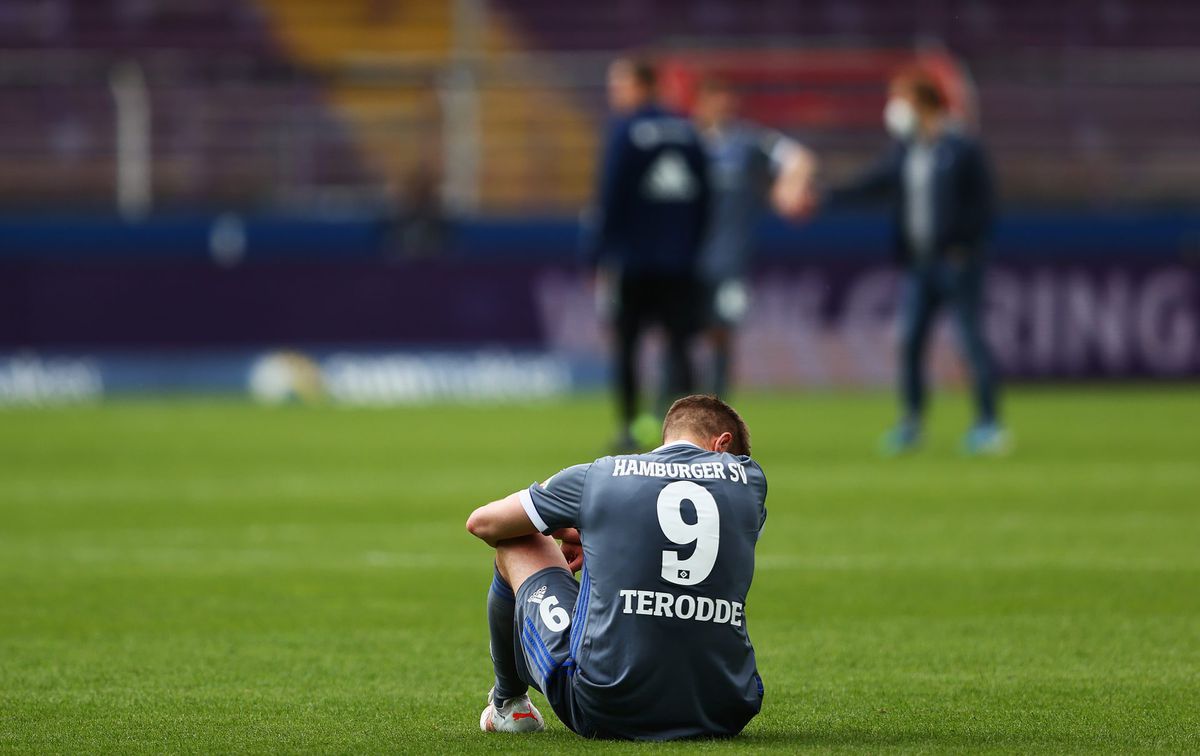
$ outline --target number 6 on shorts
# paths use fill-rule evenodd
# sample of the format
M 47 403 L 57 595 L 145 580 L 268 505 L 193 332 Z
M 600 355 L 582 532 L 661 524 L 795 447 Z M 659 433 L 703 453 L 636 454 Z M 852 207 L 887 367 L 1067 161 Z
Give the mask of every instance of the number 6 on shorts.
M 551 595 L 544 598 L 540 604 L 539 614 L 542 621 L 551 632 L 560 632 L 566 629 L 570 623 L 570 616 L 566 610 L 560 606 L 556 596 Z

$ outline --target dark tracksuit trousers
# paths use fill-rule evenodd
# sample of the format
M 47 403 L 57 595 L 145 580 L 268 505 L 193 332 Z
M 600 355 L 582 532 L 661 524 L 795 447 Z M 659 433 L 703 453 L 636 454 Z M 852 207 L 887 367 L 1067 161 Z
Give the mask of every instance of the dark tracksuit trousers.
M 953 313 L 962 349 L 972 374 L 978 423 L 991 423 L 997 420 L 996 381 L 994 364 L 984 335 L 982 318 L 983 300 L 983 264 L 977 259 L 964 261 L 941 259 L 933 259 L 912 263 L 906 272 L 900 312 L 900 392 L 907 422 L 919 423 L 926 403 L 927 390 L 924 364 L 929 338 L 936 315 L 943 306 L 948 306 Z

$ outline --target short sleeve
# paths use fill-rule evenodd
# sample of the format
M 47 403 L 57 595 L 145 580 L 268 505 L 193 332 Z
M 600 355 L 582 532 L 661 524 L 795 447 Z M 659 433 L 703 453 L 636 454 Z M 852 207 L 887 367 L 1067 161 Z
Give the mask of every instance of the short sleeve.
M 519 494 L 522 505 L 533 524 L 540 532 L 547 534 L 562 527 L 579 527 L 585 480 L 591 463 L 569 467 L 552 476 L 541 484 L 535 483 Z
M 751 472 L 750 479 L 751 486 L 753 487 L 760 509 L 759 518 L 758 538 L 761 538 L 762 532 L 765 527 L 767 516 L 766 500 L 767 496 L 767 483 L 765 474 L 760 466 L 752 460 L 748 460 L 748 468 Z
M 773 175 L 778 174 L 785 166 L 790 156 L 800 149 L 799 143 L 780 132 L 768 129 L 764 129 L 759 135 L 757 140 L 760 151 L 766 159 L 769 171 Z

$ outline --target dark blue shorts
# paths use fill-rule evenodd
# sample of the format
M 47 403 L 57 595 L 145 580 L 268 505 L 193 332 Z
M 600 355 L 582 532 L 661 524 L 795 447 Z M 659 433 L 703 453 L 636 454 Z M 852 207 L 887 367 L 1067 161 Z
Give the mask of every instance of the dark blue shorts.
M 519 674 L 526 683 L 542 692 L 557 716 L 569 729 L 585 737 L 596 737 L 600 734 L 589 724 L 574 695 L 575 657 L 583 632 L 577 607 L 585 607 L 590 583 L 585 569 L 581 586 L 567 570 L 560 567 L 550 567 L 533 574 L 521 584 L 515 595 L 515 648 Z

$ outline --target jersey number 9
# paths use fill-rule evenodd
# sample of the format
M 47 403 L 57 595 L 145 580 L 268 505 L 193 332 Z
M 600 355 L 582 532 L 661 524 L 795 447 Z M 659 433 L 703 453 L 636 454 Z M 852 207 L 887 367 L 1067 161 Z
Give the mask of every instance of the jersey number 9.
M 711 493 L 703 487 L 691 481 L 676 481 L 664 487 L 657 500 L 657 513 L 660 526 L 665 536 L 673 543 L 683 546 L 695 544 L 694 552 L 685 559 L 681 559 L 677 550 L 662 551 L 661 577 L 672 584 L 689 586 L 698 584 L 711 574 L 717 557 L 720 536 L 719 529 L 720 518 L 717 505 Z M 690 501 L 695 509 L 697 520 L 694 524 L 685 522 L 682 515 L 682 503 L 685 499 Z

